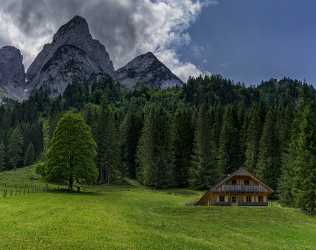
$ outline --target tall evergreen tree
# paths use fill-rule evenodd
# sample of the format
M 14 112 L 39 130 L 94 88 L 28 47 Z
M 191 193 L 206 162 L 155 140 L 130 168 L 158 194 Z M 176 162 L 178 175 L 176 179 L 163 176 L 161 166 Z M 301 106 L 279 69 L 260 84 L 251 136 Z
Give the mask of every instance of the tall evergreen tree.
M 28 166 L 32 164 L 36 160 L 35 151 L 34 147 L 32 143 L 31 142 L 27 148 L 24 158 L 24 166 Z
M 175 169 L 174 173 L 175 181 L 175 185 L 179 187 L 185 187 L 189 185 L 189 177 L 191 165 L 191 158 L 193 147 L 194 130 L 192 122 L 192 113 L 190 109 L 181 102 L 178 106 L 174 116 L 173 122 L 174 136 L 174 143 Z
M 0 171 L 3 171 L 6 167 L 5 154 L 6 156 L 5 150 L 5 146 L 3 142 L 1 142 L 0 145 Z
M 263 123 L 263 118 L 264 116 L 262 110 L 259 106 L 255 105 L 252 109 L 250 113 L 249 123 L 248 125 L 245 144 L 246 151 L 245 152 L 245 166 L 250 172 L 255 173 L 257 165 L 259 150 L 259 145 L 261 134 Z
M 270 109 L 266 115 L 262 133 L 259 146 L 259 152 L 256 175 L 260 178 L 273 189 L 277 189 L 281 170 L 281 159 L 280 155 L 278 137 L 276 129 L 275 116 L 274 110 Z
M 217 167 L 215 153 L 215 142 L 211 139 L 213 139 L 213 131 L 212 126 L 213 122 L 208 107 L 205 105 L 201 105 L 199 109 L 197 116 L 195 127 L 194 144 L 192 160 L 192 166 L 190 172 L 190 182 L 191 186 L 198 188 L 207 188 L 215 183 L 219 176 L 219 171 Z
M 120 165 L 121 164 L 120 159 L 119 141 L 119 137 L 116 125 L 115 116 L 113 109 L 109 104 L 103 103 L 101 109 L 96 130 L 97 154 L 97 165 L 99 170 L 98 183 L 102 184 L 106 183 L 109 184 L 121 178 Z
M 174 156 L 172 146 L 172 136 L 171 134 L 169 118 L 165 110 L 157 103 L 146 105 L 144 112 L 145 119 L 137 155 L 139 164 L 138 172 L 137 176 L 140 181 L 146 185 L 156 188 L 165 188 L 174 184 L 173 176 Z
M 218 159 L 218 165 L 220 170 L 222 174 L 229 174 L 242 166 L 241 148 L 240 141 L 240 135 L 239 133 L 237 119 L 235 111 L 233 107 L 229 105 L 226 108 L 225 113 L 223 119 L 223 124 L 220 136 L 219 146 Z
M 137 148 L 139 141 L 143 124 L 142 113 L 137 110 L 137 107 L 132 104 L 125 116 L 122 123 L 120 127 L 120 140 L 121 146 L 122 162 L 124 166 L 125 171 L 127 172 L 126 175 L 131 178 L 136 178 L 136 158 Z
M 48 180 L 58 182 L 64 181 L 67 182 L 69 190 L 72 190 L 75 183 L 91 183 L 95 182 L 97 171 L 95 163 L 96 147 L 90 128 L 85 122 L 81 115 L 69 112 L 63 115 L 57 126 L 50 144 L 47 157 L 48 158 L 47 167 L 47 176 Z
M 316 114 L 314 105 L 307 104 L 303 104 L 299 113 L 300 120 L 295 124 L 298 124 L 298 132 L 293 136 L 287 156 L 280 184 L 280 200 L 288 205 L 298 206 L 310 214 L 314 214 L 316 210 L 316 143 Z
M 10 168 L 15 169 L 23 165 L 23 136 L 21 131 L 20 126 L 17 126 L 12 132 L 9 139 L 8 152 L 8 156 Z

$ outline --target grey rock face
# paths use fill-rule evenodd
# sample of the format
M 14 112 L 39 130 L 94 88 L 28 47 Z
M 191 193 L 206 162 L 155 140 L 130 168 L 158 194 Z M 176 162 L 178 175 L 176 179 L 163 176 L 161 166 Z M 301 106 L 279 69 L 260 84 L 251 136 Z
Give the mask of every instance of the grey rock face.
M 130 89 L 135 87 L 137 83 L 144 84 L 151 87 L 158 88 L 166 88 L 183 85 L 183 82 L 174 74 L 162 63 L 158 60 L 154 54 L 150 52 L 139 56 L 134 59 L 125 66 L 120 69 L 116 72 L 116 78 L 121 84 Z
M 81 81 L 87 79 L 93 73 L 104 73 L 114 76 L 114 68 L 109 56 L 104 46 L 98 41 L 93 39 L 89 31 L 89 28 L 86 20 L 78 16 L 76 16 L 60 28 L 54 37 L 52 43 L 45 45 L 42 51 L 41 51 L 27 71 L 28 89 L 39 88 L 43 85 L 47 86 L 52 92 L 56 92 L 62 93 L 67 86 L 75 81 Z
M 40 73 L 34 77 L 33 81 L 40 84 L 36 85 L 35 88 L 39 88 L 43 87 L 49 90 L 51 96 L 56 96 L 64 92 L 64 91 L 69 84 L 82 82 L 88 80 L 90 76 L 100 71 L 97 64 L 89 58 L 86 52 L 79 48 L 75 46 L 71 45 L 64 45 L 57 49 L 53 56 L 45 63 L 41 69 Z
M 25 78 L 25 74 L 23 62 L 23 57 L 20 51 L 14 47 L 6 46 L 0 49 L 0 88 L 1 86 L 0 94 L 2 97 L 6 97 L 19 100 L 19 99 L 23 98 L 24 94 Z

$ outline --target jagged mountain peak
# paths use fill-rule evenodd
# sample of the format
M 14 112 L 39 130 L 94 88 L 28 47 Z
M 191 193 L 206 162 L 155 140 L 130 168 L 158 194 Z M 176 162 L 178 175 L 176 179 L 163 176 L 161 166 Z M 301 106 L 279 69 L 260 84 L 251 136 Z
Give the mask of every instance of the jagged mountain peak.
M 75 16 L 69 21 L 65 24 L 60 27 L 55 35 L 54 34 L 53 42 L 57 42 L 58 40 L 62 39 L 66 36 L 74 35 L 76 36 L 87 37 L 92 39 L 92 37 L 90 33 L 89 26 L 86 20 L 82 17 L 77 15 L 78 16 Z
M 144 84 L 148 85 L 152 87 L 162 88 L 166 88 L 175 86 L 179 86 L 184 83 L 169 69 L 151 52 L 146 53 L 138 56 L 127 64 L 127 65 L 119 69 L 116 73 L 116 78 L 120 83 L 128 88 L 132 88 L 138 84 Z
M 54 95 L 62 94 L 63 90 L 70 84 L 88 79 L 91 74 L 105 73 L 111 76 L 114 76 L 114 68 L 110 57 L 103 44 L 93 38 L 90 33 L 88 23 L 83 17 L 75 16 L 68 22 L 59 28 L 50 44 L 45 45 L 42 50 L 31 65 L 27 72 L 28 86 L 29 89 L 38 88 L 45 86 L 54 92 Z M 65 53 L 64 55 L 60 55 L 61 51 Z

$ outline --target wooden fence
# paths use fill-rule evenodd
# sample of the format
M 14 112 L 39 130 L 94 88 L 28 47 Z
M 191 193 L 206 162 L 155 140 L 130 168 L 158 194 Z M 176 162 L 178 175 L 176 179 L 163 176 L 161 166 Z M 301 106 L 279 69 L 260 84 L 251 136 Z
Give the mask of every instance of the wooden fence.
M 48 192 L 48 184 L 30 184 L 16 185 L 0 184 L 0 198 L 4 197 L 3 198 L 15 196 L 23 196 L 32 193 L 37 193 Z

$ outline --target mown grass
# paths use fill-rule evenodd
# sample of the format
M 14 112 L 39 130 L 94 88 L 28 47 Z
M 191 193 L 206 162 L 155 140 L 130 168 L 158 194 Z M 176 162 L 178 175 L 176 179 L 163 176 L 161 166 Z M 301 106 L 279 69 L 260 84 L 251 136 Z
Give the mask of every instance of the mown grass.
M 88 187 L 86 194 L 52 192 L 48 193 L 38 193 L 6 198 L 0 198 L 0 249 L 74 249 L 95 250 L 99 249 L 136 250 L 150 250 L 177 249 L 181 250 L 204 249 L 316 249 L 316 218 L 305 215 L 299 211 L 274 205 L 271 207 L 261 208 L 215 207 L 210 208 L 189 206 L 185 204 L 199 198 L 200 193 L 188 190 L 182 190 L 154 191 L 140 187 L 124 186 Z M 4 177 L 7 181 L 11 178 L 0 175 L 0 182 Z M 18 171 L 17 175 L 24 175 Z

